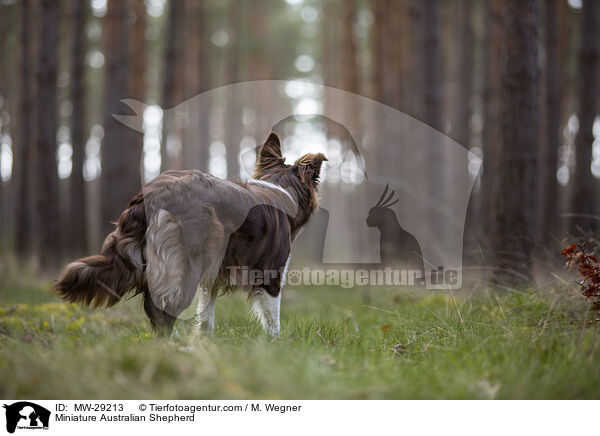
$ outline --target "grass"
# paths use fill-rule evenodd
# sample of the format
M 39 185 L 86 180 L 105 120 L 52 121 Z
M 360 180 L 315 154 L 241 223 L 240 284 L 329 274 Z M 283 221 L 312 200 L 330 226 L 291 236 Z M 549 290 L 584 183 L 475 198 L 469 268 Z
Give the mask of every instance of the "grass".
M 236 398 L 303 399 L 378 399 L 595 398 L 600 398 L 600 346 L 598 324 L 585 322 L 590 316 L 586 304 L 574 297 L 576 291 L 539 290 L 490 293 L 453 299 L 446 294 L 372 289 L 369 305 L 364 303 L 365 291 L 328 288 L 288 289 L 283 293 L 281 337 L 275 341 L 264 336 L 256 322 L 248 316 L 249 306 L 243 295 L 218 299 L 216 330 L 211 338 L 190 335 L 192 320 L 178 322 L 178 337 L 168 340 L 153 337 L 138 300 L 131 300 L 112 309 L 91 310 L 59 301 L 48 292 L 50 284 L 15 280 L 0 282 L 0 397 L 48 399 L 141 399 L 145 398 L 216 399 Z

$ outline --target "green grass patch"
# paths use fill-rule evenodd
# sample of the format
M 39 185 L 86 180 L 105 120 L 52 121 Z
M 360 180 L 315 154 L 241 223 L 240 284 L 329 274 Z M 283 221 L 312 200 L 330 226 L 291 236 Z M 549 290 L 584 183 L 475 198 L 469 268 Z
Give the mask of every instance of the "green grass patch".
M 282 301 L 282 331 L 280 339 L 267 338 L 249 314 L 249 305 L 243 294 L 218 299 L 216 329 L 212 337 L 194 336 L 191 319 L 178 322 L 178 335 L 170 340 L 154 337 L 137 298 L 111 309 L 91 310 L 59 301 L 49 293 L 49 283 L 27 283 L 0 284 L 0 396 L 4 398 L 69 399 L 145 399 L 225 399 L 229 398 L 318 399 L 581 398 L 600 398 L 599 332 L 596 324 L 583 322 L 592 317 L 583 303 L 568 292 L 540 291 L 488 293 L 468 297 L 418 291 L 341 289 L 329 288 L 286 289 Z

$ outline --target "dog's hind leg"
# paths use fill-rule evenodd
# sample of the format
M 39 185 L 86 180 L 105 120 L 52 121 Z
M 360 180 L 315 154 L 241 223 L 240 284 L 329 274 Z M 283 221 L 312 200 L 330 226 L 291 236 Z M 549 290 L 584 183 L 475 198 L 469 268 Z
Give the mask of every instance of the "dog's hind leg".
M 188 269 L 184 275 L 178 292 L 176 293 L 177 298 L 163 299 L 162 302 L 164 307 L 162 309 L 157 306 L 158 301 L 155 301 L 155 298 L 147 288 L 144 294 L 144 308 L 150 320 L 155 331 L 166 336 L 170 336 L 173 330 L 174 324 L 180 314 L 192 303 L 199 280 L 198 275 Z M 214 300 L 213 300 L 212 319 L 214 325 Z
M 223 227 L 212 208 L 204 205 L 192 205 L 181 211 L 176 216 L 163 209 L 158 210 L 149 221 L 148 229 L 146 233 L 146 277 L 151 303 L 175 320 L 192 302 L 201 282 L 206 289 L 213 289 L 213 284 L 223 257 L 226 246 Z M 214 299 L 206 316 L 214 326 Z M 155 312 L 149 302 L 150 314 Z M 154 318 L 162 319 L 160 314 Z M 212 297 L 207 300 L 210 304 Z
M 276 296 L 272 296 L 263 289 L 261 289 L 253 296 L 252 303 L 252 310 L 259 320 L 264 330 L 272 336 L 278 336 L 280 331 L 280 309 L 281 291 Z
M 154 304 L 153 299 L 148 290 L 147 289 L 143 292 L 144 304 L 144 309 L 151 323 L 153 328 L 159 335 L 170 336 L 172 332 L 176 319 L 168 313 L 160 309 Z
M 186 252 L 186 246 L 181 221 L 165 210 L 161 209 L 150 219 L 146 235 L 146 243 L 145 256 L 147 261 L 146 272 L 146 283 L 144 307 L 155 329 L 167 335 L 171 333 L 176 319 L 191 303 L 195 295 L 200 279 L 201 269 L 196 259 Z
M 214 329 L 215 303 L 218 291 L 214 289 L 212 291 L 202 287 L 199 291 L 199 299 L 197 311 L 197 329 L 201 332 L 212 332 Z

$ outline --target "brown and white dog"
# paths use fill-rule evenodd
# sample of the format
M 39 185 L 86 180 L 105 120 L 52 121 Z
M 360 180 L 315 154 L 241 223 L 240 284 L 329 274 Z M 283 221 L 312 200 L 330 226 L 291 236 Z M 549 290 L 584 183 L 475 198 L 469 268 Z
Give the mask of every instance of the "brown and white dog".
M 322 153 L 304 155 L 292 165 L 285 165 L 278 136 L 272 132 L 259 150 L 253 178 L 246 183 L 236 183 L 220 179 L 194 170 L 165 172 L 143 187 L 120 216 L 115 229 L 105 240 L 100 254 L 75 261 L 66 267 L 53 288 L 65 300 L 95 306 L 114 306 L 126 293 L 135 292 L 143 295 L 145 311 L 155 329 L 170 335 L 176 319 L 191 303 L 198 289 L 200 294 L 197 316 L 199 328 L 210 330 L 214 328 L 215 299 L 219 293 L 240 289 L 249 293 L 254 311 L 266 331 L 273 335 L 280 334 L 279 312 L 281 292 L 292 242 L 318 206 L 316 193 L 322 161 L 327 160 Z M 246 271 L 276 271 L 260 283 L 245 281 L 243 276 Z

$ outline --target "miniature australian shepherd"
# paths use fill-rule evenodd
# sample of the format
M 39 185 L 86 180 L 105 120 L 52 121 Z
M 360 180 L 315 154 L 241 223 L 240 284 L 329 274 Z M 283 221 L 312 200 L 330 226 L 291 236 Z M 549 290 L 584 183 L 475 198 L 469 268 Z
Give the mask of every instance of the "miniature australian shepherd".
M 215 300 L 219 294 L 239 289 L 248 292 L 254 311 L 267 333 L 278 336 L 280 327 L 279 314 L 281 293 L 292 243 L 318 206 L 316 194 L 321 166 L 326 157 L 321 153 L 304 155 L 292 165 L 285 165 L 279 137 L 272 132 L 259 150 L 253 178 L 245 183 L 235 183 L 193 170 L 165 172 L 144 186 L 121 215 L 114 230 L 105 240 L 100 254 L 80 259 L 66 266 L 53 289 L 65 300 L 93 306 L 112 306 L 129 293 L 142 294 L 144 309 L 154 329 L 170 336 L 176 319 L 192 302 L 198 289 L 199 295 L 197 318 L 199 328 L 211 331 L 214 327 Z M 241 274 L 248 271 L 276 271 L 261 282 L 248 282 Z

